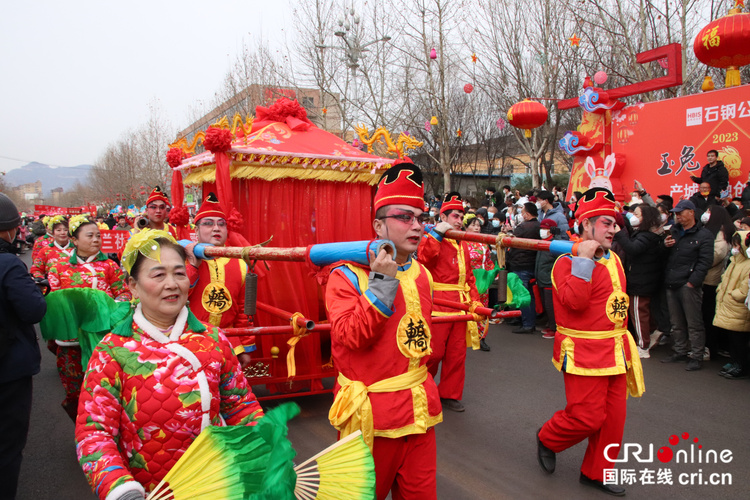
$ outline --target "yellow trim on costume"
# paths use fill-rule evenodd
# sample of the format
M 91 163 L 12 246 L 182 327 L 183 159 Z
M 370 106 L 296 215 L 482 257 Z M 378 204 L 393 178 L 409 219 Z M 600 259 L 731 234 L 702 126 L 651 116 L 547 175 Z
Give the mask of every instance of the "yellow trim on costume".
M 585 331 L 570 329 L 558 325 L 557 329 L 559 333 L 568 336 L 561 342 L 559 359 L 551 359 L 558 372 L 562 370 L 565 363 L 565 372 L 578 375 L 603 376 L 626 374 L 629 394 L 635 397 L 640 397 L 645 391 L 645 385 L 642 367 L 634 339 L 627 329 L 621 329 L 609 331 Z M 615 366 L 603 368 L 580 368 L 575 365 L 574 347 L 575 343 L 571 338 L 575 338 L 599 340 L 613 338 L 615 339 L 614 355 L 615 359 Z M 631 356 L 630 363 L 626 365 L 623 336 L 627 338 Z
M 423 365 L 418 369 L 379 381 L 367 386 L 361 381 L 352 381 L 339 372 L 337 381 L 341 387 L 336 396 L 329 413 L 329 421 L 340 433 L 340 439 L 352 433 L 361 430 L 365 441 L 372 451 L 375 433 L 374 429 L 372 408 L 368 393 L 383 393 L 396 392 L 413 388 L 424 384 L 428 377 L 427 365 Z M 419 427 L 428 423 L 421 424 L 416 421 L 416 413 L 414 426 Z M 428 427 L 423 427 L 420 432 L 425 432 Z
M 443 240 L 452 246 L 456 249 L 458 272 L 458 283 L 455 284 L 435 282 L 434 285 L 434 291 L 458 291 L 461 302 L 467 305 L 471 305 L 470 287 L 466 280 L 466 261 L 463 247 L 459 241 L 449 239 Z M 476 322 L 469 320 L 466 324 L 466 346 L 476 350 L 480 349 L 480 342 L 478 326 Z M 433 312 L 434 315 L 438 316 L 461 315 L 466 313 L 462 311 L 460 312 Z

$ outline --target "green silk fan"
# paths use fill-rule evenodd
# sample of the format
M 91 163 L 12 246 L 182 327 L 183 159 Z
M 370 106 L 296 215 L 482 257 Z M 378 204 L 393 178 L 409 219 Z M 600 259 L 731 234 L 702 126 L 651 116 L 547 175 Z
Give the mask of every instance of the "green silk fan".
M 299 407 L 294 403 L 285 403 L 270 411 L 253 426 L 209 427 L 200 434 L 162 481 L 148 496 L 148 500 L 212 500 L 220 498 L 225 500 L 260 499 L 286 500 L 303 499 L 372 499 L 375 493 L 374 463 L 369 449 L 361 437 L 361 433 L 355 433 L 336 443 L 297 467 L 291 462 L 296 454 L 287 437 L 287 422 L 299 413 Z

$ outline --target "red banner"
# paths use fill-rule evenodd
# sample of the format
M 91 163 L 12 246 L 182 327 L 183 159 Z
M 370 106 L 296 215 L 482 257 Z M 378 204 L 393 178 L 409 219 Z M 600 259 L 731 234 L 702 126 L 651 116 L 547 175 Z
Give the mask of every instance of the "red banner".
M 96 205 L 89 205 L 77 207 L 62 207 L 46 205 L 35 205 L 34 215 L 38 216 L 42 214 L 49 215 L 77 215 L 83 213 L 88 213 L 95 217 L 96 213 Z
M 130 236 L 129 231 L 121 230 L 101 230 L 101 241 L 102 239 L 101 251 L 105 253 L 115 253 L 120 254 L 124 248 Z
M 627 200 L 635 179 L 639 180 L 651 195 L 668 194 L 677 199 L 690 196 L 698 191 L 698 185 L 690 179 L 690 175 L 699 176 L 709 150 L 717 150 L 729 173 L 729 186 L 724 196 L 739 197 L 745 186 L 750 168 L 750 85 L 736 87 L 654 102 L 642 103 L 624 108 L 612 117 L 612 152 L 625 157 L 625 165 L 620 180 Z M 743 153 L 745 157 L 744 166 L 742 159 Z

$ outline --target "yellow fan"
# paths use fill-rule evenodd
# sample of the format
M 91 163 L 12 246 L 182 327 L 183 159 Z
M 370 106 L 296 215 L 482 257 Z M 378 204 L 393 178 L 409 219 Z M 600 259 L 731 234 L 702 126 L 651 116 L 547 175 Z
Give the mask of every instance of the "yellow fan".
M 294 493 L 297 500 L 339 500 L 344 498 L 353 500 L 364 499 L 370 500 L 374 497 L 375 485 L 374 462 L 369 449 L 361 436 L 361 432 L 357 431 L 332 445 L 308 460 L 294 468 L 297 478 Z

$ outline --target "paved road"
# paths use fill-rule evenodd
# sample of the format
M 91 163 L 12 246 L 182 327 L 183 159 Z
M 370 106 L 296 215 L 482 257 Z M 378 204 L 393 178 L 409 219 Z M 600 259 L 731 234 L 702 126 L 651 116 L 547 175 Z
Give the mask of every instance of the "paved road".
M 584 442 L 558 455 L 557 472 L 553 475 L 543 474 L 536 461 L 535 430 L 556 411 L 565 405 L 562 377 L 550 363 L 552 341 L 542 339 L 540 335 L 514 335 L 506 325 L 491 326 L 489 337 L 492 352 L 469 352 L 467 359 L 467 379 L 464 401 L 468 411 L 461 414 L 447 412 L 437 428 L 438 456 L 438 493 L 440 499 L 454 500 L 503 499 L 599 499 L 608 497 L 578 484 L 579 467 L 585 450 Z M 639 483 L 628 486 L 628 499 L 747 499 L 750 495 L 750 426 L 747 419 L 750 414 L 750 380 L 728 381 L 716 375 L 725 359 L 708 362 L 700 372 L 686 372 L 683 365 L 665 365 L 657 361 L 669 352 L 662 346 L 652 359 L 644 360 L 647 391 L 643 398 L 629 400 L 624 442 L 640 444 L 646 450 L 653 444 L 653 462 L 640 464 L 632 457 L 620 466 L 640 474 L 643 470 L 671 469 L 673 485 Z M 75 459 L 72 424 L 59 405 L 63 395 L 52 354 L 43 349 L 42 372 L 34 378 L 35 388 L 31 428 L 22 469 L 18 499 L 23 500 L 73 500 L 94 498 Z M 303 411 L 290 425 L 290 438 L 301 459 L 306 458 L 335 441 L 335 433 L 326 418 L 332 398 L 328 395 L 296 398 Z M 710 450 L 731 450 L 730 463 L 660 463 L 656 457 L 657 450 L 668 443 L 668 437 L 685 433 L 698 438 L 704 452 Z M 709 481 L 711 472 L 731 475 L 731 485 L 679 485 L 679 474 L 687 481 L 691 472 L 695 481 Z M 687 448 L 680 443 L 674 450 Z

